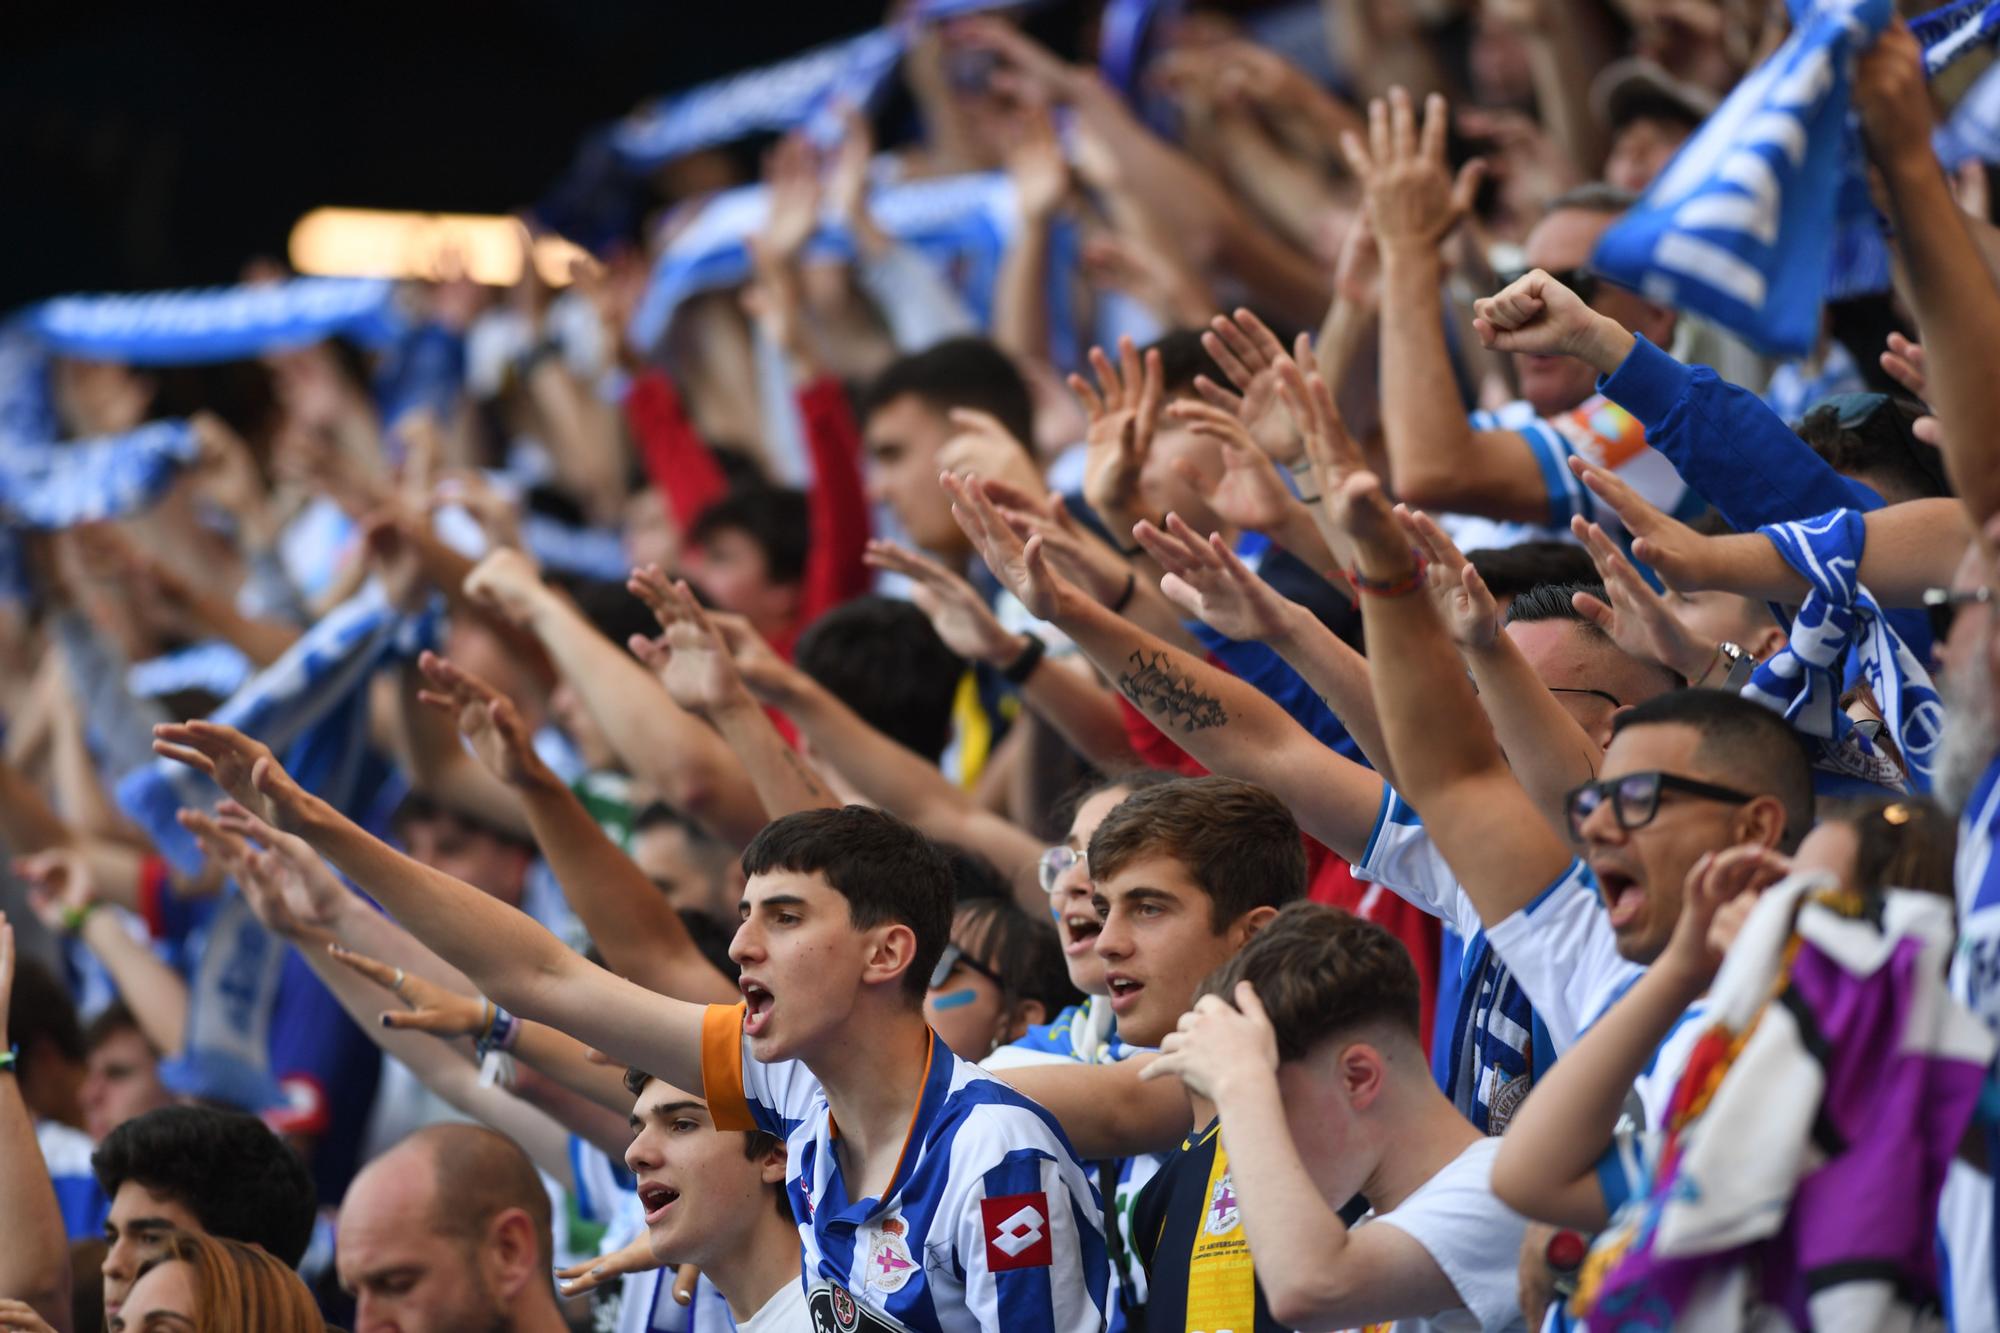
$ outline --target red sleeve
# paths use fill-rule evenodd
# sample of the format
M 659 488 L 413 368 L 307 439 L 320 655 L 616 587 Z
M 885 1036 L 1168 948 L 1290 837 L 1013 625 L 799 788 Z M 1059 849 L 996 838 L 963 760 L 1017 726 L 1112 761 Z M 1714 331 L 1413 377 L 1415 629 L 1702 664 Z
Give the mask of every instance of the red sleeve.
M 650 482 L 666 499 L 671 514 L 682 531 L 690 530 L 703 511 L 726 493 L 727 481 L 708 447 L 687 416 L 676 389 L 663 371 L 649 370 L 635 378 L 622 404 Z
M 1141 712 L 1120 694 L 1117 701 L 1127 738 L 1135 754 L 1150 767 L 1194 777 L 1207 775 L 1208 770 L 1163 733 Z
M 167 865 L 163 858 L 157 855 L 148 855 L 141 862 L 138 873 L 138 898 L 139 914 L 145 923 L 150 937 L 157 940 L 165 937 L 164 898 L 168 889 L 169 877 Z
M 799 390 L 797 400 L 814 475 L 808 491 L 810 545 L 802 585 L 798 623 L 802 629 L 824 612 L 868 590 L 872 578 L 863 558 L 870 535 L 870 515 L 861 476 L 860 433 L 839 380 L 824 376 Z
M 1305 840 L 1309 871 L 1308 898 L 1314 902 L 1338 907 L 1384 927 L 1406 946 L 1420 983 L 1420 1029 L 1427 1049 L 1430 1045 L 1438 989 L 1441 940 L 1439 921 L 1380 885 L 1355 879 L 1350 864 L 1309 836 Z

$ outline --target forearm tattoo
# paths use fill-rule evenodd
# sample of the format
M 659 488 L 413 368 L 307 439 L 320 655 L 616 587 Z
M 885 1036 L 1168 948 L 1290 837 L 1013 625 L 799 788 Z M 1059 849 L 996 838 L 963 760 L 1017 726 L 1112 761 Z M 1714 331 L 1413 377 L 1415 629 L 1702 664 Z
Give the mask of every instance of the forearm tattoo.
M 1124 697 L 1165 726 L 1177 728 L 1185 734 L 1227 724 L 1229 718 L 1220 700 L 1195 688 L 1194 677 L 1176 674 L 1168 669 L 1172 657 L 1165 651 L 1134 652 L 1128 660 L 1130 669 L 1118 676 L 1117 685 Z

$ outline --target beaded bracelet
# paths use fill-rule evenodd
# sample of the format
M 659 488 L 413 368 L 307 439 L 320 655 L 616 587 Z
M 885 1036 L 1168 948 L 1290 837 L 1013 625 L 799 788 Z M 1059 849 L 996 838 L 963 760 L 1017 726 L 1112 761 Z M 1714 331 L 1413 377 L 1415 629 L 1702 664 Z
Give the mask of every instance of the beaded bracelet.
M 1363 575 L 1358 567 L 1349 574 L 1350 581 L 1358 591 L 1382 598 L 1396 598 L 1408 595 L 1424 586 L 1425 578 L 1423 565 L 1419 563 L 1408 574 L 1393 580 L 1374 580 Z

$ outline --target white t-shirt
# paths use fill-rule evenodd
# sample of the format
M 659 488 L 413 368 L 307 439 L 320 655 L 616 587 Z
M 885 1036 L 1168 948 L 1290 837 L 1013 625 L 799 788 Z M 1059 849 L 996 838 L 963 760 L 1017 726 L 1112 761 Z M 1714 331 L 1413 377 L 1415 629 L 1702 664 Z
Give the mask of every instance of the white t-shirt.
M 1386 1213 L 1364 1217 L 1356 1226 L 1389 1225 L 1401 1230 L 1423 1247 L 1449 1280 L 1464 1306 L 1420 1318 L 1399 1320 L 1388 1327 L 1394 1333 L 1504 1333 L 1525 1328 L 1519 1309 L 1517 1270 L 1526 1221 L 1499 1201 L 1491 1190 L 1490 1177 L 1501 1139 L 1484 1137 L 1470 1146 L 1395 1208 Z
M 805 1297 L 803 1283 L 787 1282 L 748 1320 L 735 1326 L 738 1333 L 794 1333 L 812 1329 L 812 1323 Z

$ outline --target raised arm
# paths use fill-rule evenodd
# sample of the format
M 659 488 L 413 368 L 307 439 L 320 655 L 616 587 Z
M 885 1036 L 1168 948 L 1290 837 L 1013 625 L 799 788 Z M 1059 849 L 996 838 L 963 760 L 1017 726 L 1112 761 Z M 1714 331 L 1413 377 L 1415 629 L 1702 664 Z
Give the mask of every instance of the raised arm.
M 1327 749 L 1257 690 L 1151 635 L 1088 598 L 1046 566 L 1039 535 L 1024 545 L 995 507 L 977 479 L 946 478 L 957 520 L 996 574 L 1030 610 L 1065 631 L 1126 698 L 1181 747 L 1210 769 L 1248 780 L 1273 791 L 1293 809 L 1306 831 L 1349 860 L 1358 860 L 1365 849 L 1383 790 L 1380 777 Z
M 568 601 L 544 585 L 521 553 L 502 550 L 487 556 L 466 580 L 466 592 L 476 600 L 530 630 L 545 647 L 593 717 L 627 771 L 653 785 L 664 800 L 703 819 L 728 840 L 745 844 L 767 821 L 750 780 L 721 736 L 678 707 L 647 669 L 597 631 Z
M 471 886 L 398 853 L 293 781 L 265 746 L 228 727 L 199 721 L 156 728 L 155 752 L 206 773 L 235 798 L 280 829 L 301 837 L 381 902 L 414 935 L 463 972 L 481 991 L 516 1014 L 549 1023 L 619 1060 L 642 1067 L 682 1087 L 701 1087 L 700 1037 L 704 1007 L 660 996 L 586 961 L 525 915 Z
M 1399 498 L 1433 510 L 1483 514 L 1502 519 L 1545 523 L 1549 512 L 1546 484 L 1527 442 L 1514 432 L 1474 431 L 1451 385 L 1455 382 L 1440 310 L 1445 267 L 1440 245 L 1469 206 L 1480 172 L 1470 163 L 1453 179 L 1445 163 L 1446 105 L 1441 95 L 1429 98 L 1420 141 L 1409 96 L 1397 88 L 1387 102 L 1371 102 L 1368 145 L 1351 133 L 1342 140 L 1349 163 L 1366 189 L 1370 217 L 1382 260 L 1381 405 L 1391 481 Z
M 529 731 L 512 702 L 488 683 L 441 657 L 426 652 L 418 664 L 427 687 L 420 698 L 429 708 L 454 720 L 487 774 L 517 795 L 531 832 L 609 969 L 658 993 L 697 1002 L 732 1002 L 737 989 L 702 956 L 670 902 L 604 832 L 572 790 L 538 757 Z
M 1917 43 L 1900 21 L 1885 30 L 1858 64 L 1854 93 L 1871 159 L 1882 173 L 1913 308 L 1924 339 L 1931 400 L 1942 428 L 1942 448 L 1948 473 L 1977 530 L 2000 509 L 2000 442 L 1993 436 L 1992 423 L 2000 413 L 2000 380 L 1991 373 L 1991 352 L 2000 336 L 2000 293 L 1954 200 L 1931 147 L 1931 103 Z
M 1136 1055 L 1116 1063 L 1093 1065 L 1068 1063 L 1025 1066 L 995 1070 L 995 1075 L 1054 1114 L 1081 1159 L 1093 1160 L 1172 1151 L 1192 1129 L 1192 1110 L 1185 1089 L 1173 1078 L 1144 1079 L 1145 1069 L 1158 1058 L 1151 1055 Z
M 0 1230 L 10 1239 L 0 1247 L 0 1295 L 25 1302 L 61 1333 L 70 1329 L 70 1259 L 63 1217 L 19 1083 L 18 1070 L 11 1066 L 0 1072 L 0 1154 L 8 1164 L 0 1173 Z M 0 912 L 0 1040 L 9 1040 L 8 1007 L 14 980 L 16 953 L 13 925 Z
M 52 932 L 77 935 L 103 966 L 149 1042 L 160 1052 L 173 1055 L 182 1049 L 188 1010 L 188 986 L 182 976 L 131 934 L 119 912 L 98 910 L 101 903 L 88 859 L 75 848 L 58 848 L 21 859 L 14 868 L 30 885 L 30 904 Z

